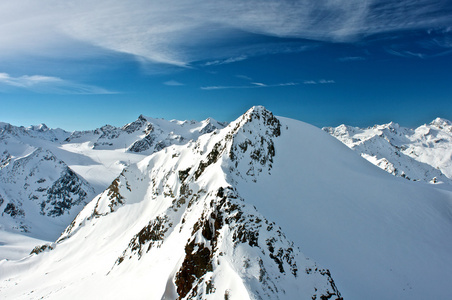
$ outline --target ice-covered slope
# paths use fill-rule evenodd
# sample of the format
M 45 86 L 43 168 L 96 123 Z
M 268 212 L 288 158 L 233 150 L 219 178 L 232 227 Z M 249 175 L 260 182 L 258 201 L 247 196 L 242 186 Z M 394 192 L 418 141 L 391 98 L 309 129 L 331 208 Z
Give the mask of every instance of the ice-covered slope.
M 415 129 L 404 128 L 395 123 L 390 123 L 382 125 L 376 125 L 372 127 L 364 129 L 343 125 L 334 128 L 330 127 L 322 128 L 326 131 L 360 154 L 372 163 L 392 174 L 396 176 L 418 181 L 419 180 L 433 183 L 444 182 L 452 185 L 452 125 L 450 121 L 438 118 L 428 124 L 423 125 Z
M 202 299 L 338 299 L 340 290 L 345 299 L 447 299 L 451 297 L 452 243 L 452 194 L 444 186 L 415 183 L 394 177 L 377 168 L 321 130 L 301 122 L 283 118 L 276 118 L 262 107 L 255 107 L 224 129 L 215 131 L 183 146 L 171 146 L 126 169 L 105 192 L 89 203 L 51 248 L 18 262 L 4 261 L 0 262 L 2 295 L 6 298 L 134 298 L 157 299 L 193 298 Z

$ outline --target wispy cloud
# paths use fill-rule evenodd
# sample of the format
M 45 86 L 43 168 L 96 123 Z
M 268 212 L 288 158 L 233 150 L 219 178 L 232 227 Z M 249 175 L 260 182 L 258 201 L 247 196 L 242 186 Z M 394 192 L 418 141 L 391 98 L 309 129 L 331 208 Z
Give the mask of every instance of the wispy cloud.
M 298 1 L 286 0 L 263 1 L 259 0 L 221 0 L 217 1 L 193 0 L 156 1 L 138 0 L 125 1 L 119 0 L 77 1 L 77 5 L 69 1 L 49 0 L 36 1 L 16 0 L 1 2 L 0 7 L 0 57 L 25 53 L 48 56 L 86 55 L 100 49 L 130 54 L 151 62 L 185 67 L 196 61 L 209 61 L 208 65 L 226 64 L 249 58 L 255 50 L 248 47 L 251 35 L 284 38 L 307 39 L 319 41 L 353 41 L 372 34 L 413 29 L 447 28 L 452 26 L 450 15 L 450 0 L 403 0 L 397 1 L 359 0 L 325 1 L 302 0 Z M 237 41 L 241 48 L 237 51 Z M 283 47 L 276 51 L 285 51 Z
M 38 93 L 59 94 L 111 94 L 116 93 L 106 89 L 92 85 L 82 84 L 66 80 L 56 77 L 37 75 L 25 75 L 17 77 L 11 76 L 6 73 L 0 73 L 0 87 L 27 90 Z
M 239 74 L 240 75 L 236 75 L 237 78 L 249 81 L 250 81 L 254 80 L 248 76 Z
M 320 84 L 333 84 L 336 82 L 333 80 L 328 80 L 322 79 L 318 81 Z
M 162 84 L 169 86 L 184 86 L 185 84 L 175 80 L 170 80 L 165 82 Z
M 385 49 L 388 54 L 389 52 L 389 54 L 401 57 L 409 57 L 424 58 L 427 56 L 421 53 L 415 53 L 411 51 L 401 50 L 397 50 L 386 48 L 388 49 Z
M 325 84 L 332 84 L 336 83 L 334 80 L 330 80 L 322 79 L 317 81 L 313 80 L 307 80 L 302 83 L 306 85 Z
M 253 82 L 249 85 L 245 85 L 229 86 L 205 86 L 200 88 L 200 89 L 205 90 L 211 90 L 232 89 L 243 89 L 262 88 L 268 88 L 279 87 L 294 86 L 299 85 L 299 83 L 293 82 L 274 84 L 266 84 L 257 82 Z
M 366 58 L 361 56 L 348 56 L 346 57 L 342 57 L 338 59 L 341 62 L 360 61 L 362 61 L 366 60 Z
M 228 64 L 245 60 L 247 59 L 247 56 L 243 55 L 240 55 L 242 56 L 227 58 L 228 59 L 210 61 L 205 63 L 205 66 L 209 66 L 218 65 Z
M 317 84 L 317 82 L 313 80 L 307 80 L 302 83 L 304 84 L 308 84 L 306 85 L 313 84 Z

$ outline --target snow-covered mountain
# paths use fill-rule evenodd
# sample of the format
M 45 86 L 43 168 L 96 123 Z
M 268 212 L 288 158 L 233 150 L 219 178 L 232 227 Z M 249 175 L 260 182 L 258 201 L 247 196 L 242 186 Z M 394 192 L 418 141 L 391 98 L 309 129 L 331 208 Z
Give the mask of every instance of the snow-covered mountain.
M 254 107 L 224 129 L 216 130 L 184 145 L 169 146 L 126 168 L 103 193 L 97 196 L 83 209 L 55 243 L 37 247 L 32 255 L 19 261 L 0 261 L 0 289 L 5 299 L 71 298 L 206 299 L 341 299 L 424 299 L 446 299 L 451 297 L 450 284 L 452 265 L 452 192 L 443 185 L 430 185 L 396 178 L 368 163 L 338 141 L 319 129 L 301 122 L 274 116 L 262 107 Z
M 378 166 L 388 172 L 396 176 L 416 181 L 422 181 L 434 183 L 442 182 L 452 184 L 452 123 L 446 119 L 437 118 L 429 124 L 425 124 L 415 129 L 406 128 L 392 122 L 384 125 L 377 125 L 364 129 L 343 125 L 336 127 L 326 127 L 322 129 L 338 139 L 372 163 Z
M 24 157 L 16 158 L 12 156 L 5 150 L 2 155 L 0 170 L 0 207 L 2 218 L 1 226 L 26 232 L 34 231 L 35 235 L 43 238 L 52 233 L 54 234 L 74 218 L 77 213 L 95 196 L 94 189 L 82 178 L 73 171 L 62 161 L 56 158 L 50 151 L 39 148 Z M 47 222 L 47 217 L 51 217 L 53 222 Z M 61 225 L 55 228 L 54 222 Z M 70 213 L 75 210 L 76 214 Z M 40 230 L 35 230 L 36 226 Z
M 219 129 L 223 128 L 227 125 L 210 118 L 200 122 L 194 121 L 183 121 L 173 120 L 169 121 L 162 119 L 156 119 L 140 115 L 137 120 L 122 127 L 115 127 L 110 125 L 106 125 L 93 131 L 75 131 L 64 141 L 68 143 L 78 143 L 89 142 L 93 149 L 102 149 L 106 150 L 119 149 L 126 149 L 131 152 L 142 152 L 149 154 L 159 151 L 168 146 L 184 144 L 190 140 L 195 140 L 201 135 Z
M 201 122 L 191 121 L 168 121 L 140 116 L 137 120 L 122 127 L 107 125 L 92 131 L 70 133 L 61 129 L 51 129 L 43 124 L 27 127 L 19 127 L 0 122 L 0 241 L 0 258 L 3 258 L 3 249 L 8 246 L 9 233 L 20 232 L 24 233 L 23 237 L 37 238 L 49 241 L 57 238 L 62 231 L 93 197 L 107 188 L 111 181 L 118 176 L 125 166 L 142 160 L 146 155 L 162 149 L 168 145 L 185 143 L 217 128 L 222 128 L 226 125 L 209 118 Z M 19 251 L 8 249 L 8 257 L 20 257 Z

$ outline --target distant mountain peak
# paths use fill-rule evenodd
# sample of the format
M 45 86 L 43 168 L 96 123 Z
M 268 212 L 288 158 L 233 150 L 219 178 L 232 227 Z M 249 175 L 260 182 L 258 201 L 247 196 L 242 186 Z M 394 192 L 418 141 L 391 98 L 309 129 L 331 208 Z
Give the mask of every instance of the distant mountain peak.
M 38 125 L 33 125 L 29 127 L 32 130 L 42 132 L 48 131 L 49 129 L 46 124 L 42 123 Z
M 438 117 L 429 124 L 435 126 L 441 129 L 449 128 L 452 127 L 452 122 L 448 120 L 443 118 Z

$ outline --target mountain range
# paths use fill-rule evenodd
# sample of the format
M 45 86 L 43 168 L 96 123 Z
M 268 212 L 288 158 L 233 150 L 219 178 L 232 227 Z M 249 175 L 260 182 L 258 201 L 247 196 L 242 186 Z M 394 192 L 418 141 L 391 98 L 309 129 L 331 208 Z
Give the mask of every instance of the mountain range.
M 27 234 L 19 236 L 22 244 L 28 240 L 32 243 L 55 240 L 84 206 L 98 194 L 107 188 L 110 184 L 128 164 L 135 163 L 152 153 L 174 144 L 182 144 L 201 135 L 212 131 L 217 128 L 223 128 L 226 124 L 210 119 L 201 122 L 154 119 L 140 115 L 137 120 L 122 127 L 107 125 L 91 131 L 82 131 L 68 132 L 61 129 L 50 129 L 44 124 L 27 127 L 19 127 L 0 122 L 0 236 L 4 241 L 0 246 L 0 258 L 19 258 L 30 252 L 29 248 L 15 247 L 16 242 L 9 232 L 22 232 Z
M 10 185 L 2 184 L 2 212 L 9 203 L 20 202 L 10 196 L 15 191 L 21 197 L 23 214 L 5 214 L 2 219 L 21 221 L 30 235 L 49 241 L 35 247 L 30 255 L 20 260 L 0 260 L 0 292 L 6 299 L 71 298 L 208 299 L 445 299 L 452 295 L 449 286 L 452 267 L 452 188 L 449 183 L 447 157 L 436 156 L 448 152 L 447 128 L 429 124 L 430 136 L 424 135 L 425 145 L 418 141 L 420 130 L 409 145 L 406 136 L 411 132 L 396 126 L 395 134 L 387 125 L 365 130 L 341 127 L 322 130 L 302 122 L 277 116 L 257 105 L 229 124 L 208 120 L 201 122 L 164 121 L 141 116 L 134 122 L 120 128 L 106 126 L 94 131 L 69 133 L 59 130 L 53 131 L 43 126 L 24 128 L 3 124 L 0 135 L 3 155 L 0 175 L 2 180 L 20 178 Z M 53 222 L 64 216 L 76 216 L 57 238 L 53 233 L 43 238 L 44 231 L 27 218 L 36 214 Z M 400 158 L 405 146 L 428 160 L 404 159 L 400 164 L 387 154 L 391 148 L 378 139 L 399 147 Z M 388 160 L 398 171 L 390 175 L 359 156 Z M 337 136 L 348 136 L 353 143 L 367 145 L 353 151 L 325 131 Z M 52 189 L 56 181 L 60 191 L 70 191 L 67 197 L 71 202 L 46 200 L 58 198 Z M 416 176 L 412 169 L 436 163 L 435 169 L 423 177 Z M 18 226 L 2 222 L 2 229 L 8 233 L 26 230 Z M 15 164 L 28 167 L 18 176 L 11 173 Z M 428 141 L 442 150 L 423 149 Z M 24 198 L 29 188 L 37 198 Z M 27 174 L 32 167 L 36 167 L 33 175 Z M 52 161 L 56 167 L 46 166 Z
M 409 180 L 437 183 L 444 182 L 442 183 L 452 184 L 452 123 L 446 119 L 438 118 L 427 124 L 425 124 L 414 129 L 403 127 L 398 124 L 393 122 L 382 125 L 377 125 L 367 128 L 359 128 L 345 125 L 341 125 L 337 127 L 326 127 L 322 129 L 340 140 L 350 148 L 359 153 L 364 158 L 388 172 L 396 176 L 405 178 Z

